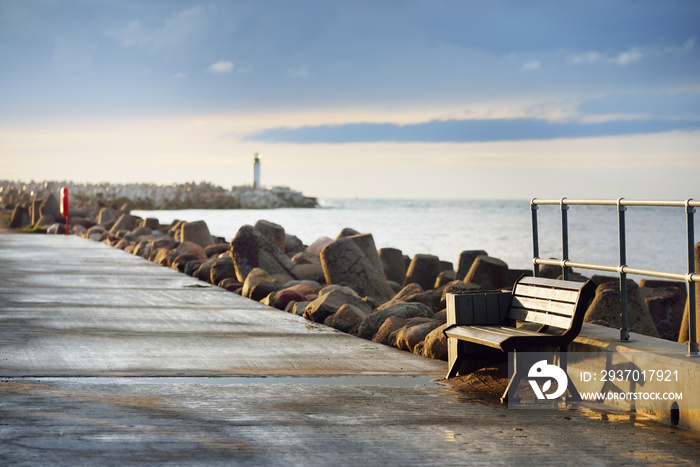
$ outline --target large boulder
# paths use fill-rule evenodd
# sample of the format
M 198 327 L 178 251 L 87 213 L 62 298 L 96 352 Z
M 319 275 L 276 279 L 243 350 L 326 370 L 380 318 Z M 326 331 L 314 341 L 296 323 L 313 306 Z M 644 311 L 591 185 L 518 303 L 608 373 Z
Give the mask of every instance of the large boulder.
M 153 238 L 147 239 L 149 238 L 142 238 L 135 242 L 134 250 L 132 250 L 132 254 L 145 258 L 149 258 L 152 248 L 152 244 Z
M 346 333 L 356 335 L 359 327 L 364 320 L 368 315 L 367 309 L 363 308 L 347 303 L 345 303 L 333 314 L 329 316 L 324 322 L 324 324 Z
M 313 281 L 320 282 L 324 280 L 324 272 L 320 262 L 317 262 L 309 264 L 294 264 L 292 271 L 293 276 L 298 279 L 303 280 L 308 280 Z
M 285 234 L 284 248 L 283 251 L 289 255 L 293 255 L 304 251 L 306 247 L 303 243 L 301 239 L 293 235 Z
M 258 301 L 262 300 L 270 294 L 280 289 L 281 285 L 270 276 L 265 270 L 259 268 L 255 268 L 250 271 L 243 283 L 242 296 Z
M 392 306 L 398 303 L 422 303 L 432 308 L 431 298 L 426 294 L 421 286 L 415 283 L 411 283 L 402 288 L 392 299 L 378 307 L 377 310 L 381 310 Z
M 687 298 L 686 284 L 683 282 L 675 282 L 644 279 L 640 281 L 640 291 L 651 315 L 652 319 L 661 338 L 674 341 L 678 341 L 680 331 Z
M 287 312 L 299 316 L 303 317 L 306 308 L 311 301 L 305 301 L 299 302 L 291 301 L 284 310 Z
M 298 252 L 291 257 L 291 261 L 297 265 L 304 264 L 318 264 L 320 267 L 320 258 L 316 255 L 311 254 L 307 251 Z
M 177 242 L 173 238 L 166 236 L 160 238 L 154 239 L 152 243 L 152 248 L 157 249 L 165 248 L 169 249 L 173 249 L 177 246 Z
M 539 271 L 538 276 L 543 278 L 556 279 L 562 276 L 562 267 L 553 265 L 539 265 Z
M 222 280 L 230 278 L 236 278 L 236 273 L 232 258 L 227 255 L 221 255 L 223 256 L 214 258 L 211 265 L 209 279 L 212 284 L 219 284 Z
M 47 227 L 46 232 L 48 234 L 65 234 L 65 224 L 61 223 L 55 223 Z
M 483 250 L 465 250 L 460 253 L 458 261 L 458 265 L 456 273 L 456 280 L 464 281 L 464 280 L 472 265 L 478 256 L 488 256 L 487 252 Z
M 447 338 L 443 332 L 449 325 L 445 323 L 431 331 L 425 338 L 421 351 L 421 355 L 430 358 L 438 359 L 446 361 L 448 360 L 448 349 Z
M 268 295 L 266 304 L 280 310 L 285 310 L 291 302 L 299 302 L 306 301 L 306 296 L 299 291 L 292 288 L 283 288 Z
M 14 210 L 10 222 L 9 227 L 15 229 L 20 228 L 29 224 L 30 220 L 29 215 L 29 211 L 26 206 L 22 205 L 17 205 Z
M 175 250 L 176 256 L 187 254 L 191 254 L 195 255 L 198 259 L 203 260 L 208 259 L 205 250 L 199 245 L 195 243 L 191 242 L 183 242 L 176 245 Z
M 621 312 L 619 282 L 608 282 L 597 286 L 595 296 L 588 308 L 584 318 L 585 322 L 621 329 Z M 627 280 L 627 301 L 628 323 L 630 331 L 658 338 L 659 334 L 655 326 L 648 308 L 641 295 L 637 284 L 631 280 Z
M 371 340 L 377 332 L 386 319 L 391 316 L 395 316 L 400 318 L 423 317 L 433 318 L 434 314 L 431 308 L 422 303 L 397 303 L 397 304 L 379 311 L 375 311 L 368 316 L 358 328 L 358 336 L 367 339 Z
M 221 255 L 223 253 L 227 253 L 229 249 L 229 245 L 226 243 L 217 243 L 215 244 L 211 244 L 205 247 L 204 250 L 207 256 L 208 257 L 212 257 Z
M 202 281 L 211 283 L 211 269 L 214 264 L 218 258 L 211 258 L 204 261 L 200 266 L 194 273 L 193 276 L 197 278 Z
M 390 343 L 389 338 L 395 331 L 405 326 L 407 318 L 396 316 L 389 316 L 382 324 L 372 338 L 372 342 L 380 343 L 386 345 L 391 345 L 395 344 L 395 333 L 393 343 Z M 414 318 L 412 319 L 428 320 L 431 318 L 420 317 L 422 318 Z
M 425 340 L 428 334 L 443 324 L 439 321 L 434 319 L 416 318 L 407 319 L 405 325 L 393 333 L 395 341 L 395 347 L 402 350 L 413 352 L 416 345 Z M 390 341 L 393 339 L 390 335 Z
M 97 225 L 87 229 L 83 236 L 85 238 L 93 240 L 97 240 L 106 232 L 105 228 L 99 225 Z
M 383 272 L 378 271 L 374 265 L 351 238 L 343 237 L 326 246 L 321 252 L 320 256 L 326 284 L 340 284 L 350 286 L 364 296 L 368 296 L 381 301 L 388 301 L 393 295 L 393 291 L 386 281 Z
M 264 220 L 258 220 L 254 226 L 268 241 L 274 245 L 281 251 L 285 251 L 285 229 L 280 225 Z
M 436 289 L 443 287 L 456 280 L 456 274 L 454 270 L 442 270 L 438 276 L 434 285 L 433 288 Z
M 238 280 L 244 283 L 248 274 L 255 268 L 260 268 L 264 270 L 272 277 L 282 284 L 298 278 L 293 273 L 294 264 L 284 253 L 252 226 L 244 225 L 239 230 L 230 244 L 229 254 L 233 259 Z
M 57 198 L 52 192 L 40 203 L 39 211 L 42 216 L 47 215 L 53 216 L 56 219 L 62 219 L 63 217 L 60 212 L 59 200 Z
M 486 290 L 497 290 L 508 286 L 508 267 L 506 263 L 499 259 L 488 256 L 482 255 L 475 259 L 471 267 L 464 280 L 465 283 L 477 284 Z
M 377 251 L 379 257 L 386 267 L 385 272 L 386 278 L 391 281 L 402 284 L 406 275 L 406 265 L 404 260 L 404 256 L 401 250 L 394 248 L 383 248 Z
M 127 213 L 124 213 L 118 218 L 109 231 L 114 234 L 122 230 L 129 231 L 133 230 L 138 224 L 138 221 L 134 217 Z
M 111 208 L 107 207 L 102 207 L 99 212 L 96 219 L 98 224 L 105 226 L 113 224 L 117 218 L 117 211 Z
M 358 235 L 361 233 L 352 228 L 348 227 L 344 228 L 343 228 L 336 238 L 336 240 L 342 238 Z
M 170 267 L 181 272 L 185 272 L 188 263 L 195 261 L 199 262 L 203 261 L 198 255 L 191 253 L 178 254 L 174 250 L 171 254 L 173 257 L 170 263 Z
M 46 227 L 54 223 L 56 223 L 57 220 L 53 215 L 49 214 L 43 214 L 36 223 L 35 225 L 38 226 Z
M 370 262 L 377 270 L 381 277 L 385 280 L 384 266 L 378 254 L 372 234 L 359 234 L 346 237 L 354 242 Z
M 323 249 L 328 245 L 334 242 L 334 240 L 328 237 L 320 237 L 310 245 L 306 248 L 306 252 L 314 256 L 318 257 Z
M 141 223 L 141 227 L 146 227 L 152 230 L 153 231 L 158 230 L 160 227 L 159 220 L 156 218 L 145 218 Z
M 327 292 L 322 291 L 321 295 L 310 303 L 306 308 L 303 316 L 307 319 L 314 322 L 324 323 L 327 318 L 336 313 L 344 304 L 349 304 L 361 310 L 367 315 L 372 311 L 371 306 L 365 302 L 355 293 L 352 290 L 345 287 L 340 287 Z
M 183 224 L 182 223 L 180 240 L 184 242 L 187 241 L 197 244 L 204 248 L 215 243 L 214 239 L 211 235 L 206 222 L 199 220 L 201 221 L 187 222 Z
M 316 299 L 319 296 L 315 293 L 321 286 L 313 281 L 293 281 L 283 285 L 283 288 L 271 294 L 267 297 L 267 304 L 281 310 L 285 310 L 289 307 L 291 303 L 298 302 L 305 302 Z
M 174 259 L 173 253 L 174 249 L 162 248 L 158 248 L 154 257 L 153 254 L 151 259 L 154 263 L 169 267 Z
M 433 289 L 437 278 L 441 271 L 440 259 L 437 256 L 425 254 L 416 254 L 413 258 L 408 268 L 404 281 L 404 285 L 412 283 L 417 283 L 425 290 L 429 290 Z
M 205 263 L 205 260 L 192 260 L 185 263 L 183 271 L 186 275 L 194 276 L 201 266 L 201 265 Z

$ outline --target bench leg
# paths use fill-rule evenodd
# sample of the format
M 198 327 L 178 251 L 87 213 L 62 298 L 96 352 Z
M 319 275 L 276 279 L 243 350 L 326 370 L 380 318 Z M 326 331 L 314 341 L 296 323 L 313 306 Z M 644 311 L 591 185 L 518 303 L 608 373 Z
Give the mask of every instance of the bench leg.
M 464 360 L 464 356 L 462 346 L 459 340 L 451 338 L 448 338 L 448 360 L 449 368 L 447 376 L 448 379 L 456 376 Z
M 509 394 L 512 390 L 513 396 L 517 389 L 522 379 L 523 369 L 519 367 L 517 353 L 513 351 L 513 373 L 503 394 L 500 399 L 502 403 L 508 402 L 509 398 Z
M 567 401 L 581 401 L 581 397 L 577 389 L 574 384 L 574 382 L 569 376 L 568 380 L 567 391 L 568 395 L 566 398 Z M 559 353 L 559 365 L 564 371 L 568 375 L 568 356 L 566 347 L 561 347 Z

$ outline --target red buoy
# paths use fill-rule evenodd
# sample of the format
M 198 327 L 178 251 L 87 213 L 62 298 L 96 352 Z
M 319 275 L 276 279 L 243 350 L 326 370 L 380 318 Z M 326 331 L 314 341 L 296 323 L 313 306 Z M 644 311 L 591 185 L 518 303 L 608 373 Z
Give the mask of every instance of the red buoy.
M 61 187 L 59 191 L 60 195 L 60 211 L 61 215 L 65 217 L 66 220 L 65 233 L 67 236 L 69 233 L 69 193 L 67 187 Z

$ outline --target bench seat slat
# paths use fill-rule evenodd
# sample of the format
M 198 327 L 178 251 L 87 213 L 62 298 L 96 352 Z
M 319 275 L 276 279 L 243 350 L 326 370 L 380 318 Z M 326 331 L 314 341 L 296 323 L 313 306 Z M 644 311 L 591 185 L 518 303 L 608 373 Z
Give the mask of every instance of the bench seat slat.
M 566 289 L 580 291 L 584 286 L 586 282 L 566 281 L 564 280 L 550 279 L 539 277 L 535 277 L 527 276 L 521 278 L 518 284 L 527 285 L 536 285 L 549 287 L 553 287 L 559 289 Z
M 471 325 L 469 326 L 454 326 L 447 329 L 444 332 L 446 336 L 469 341 L 495 348 L 500 348 L 502 343 L 508 339 L 515 336 L 522 337 L 543 337 L 542 333 L 517 328 L 508 326 L 479 326 Z
M 568 329 L 571 323 L 571 317 L 564 317 L 552 314 L 543 313 L 530 310 L 512 308 L 510 311 L 509 317 L 513 319 L 545 325 L 557 327 L 557 328 Z
M 566 302 L 571 303 L 575 303 L 580 292 L 571 290 L 559 290 L 543 287 L 538 287 L 523 285 L 518 285 L 515 290 L 515 296 L 521 296 Z
M 511 309 L 516 308 L 521 308 L 544 312 L 553 313 L 570 318 L 572 317 L 575 309 L 575 304 L 570 304 L 566 303 L 542 300 L 516 296 L 512 298 L 511 305 Z

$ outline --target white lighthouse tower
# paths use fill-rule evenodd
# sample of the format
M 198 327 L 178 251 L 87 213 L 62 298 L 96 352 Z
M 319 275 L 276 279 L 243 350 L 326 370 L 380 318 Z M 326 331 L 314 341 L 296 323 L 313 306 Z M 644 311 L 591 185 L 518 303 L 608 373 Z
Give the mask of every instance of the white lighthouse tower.
M 254 174 L 253 189 L 257 191 L 261 186 L 260 181 L 260 158 L 258 153 L 255 153 L 254 158 Z

